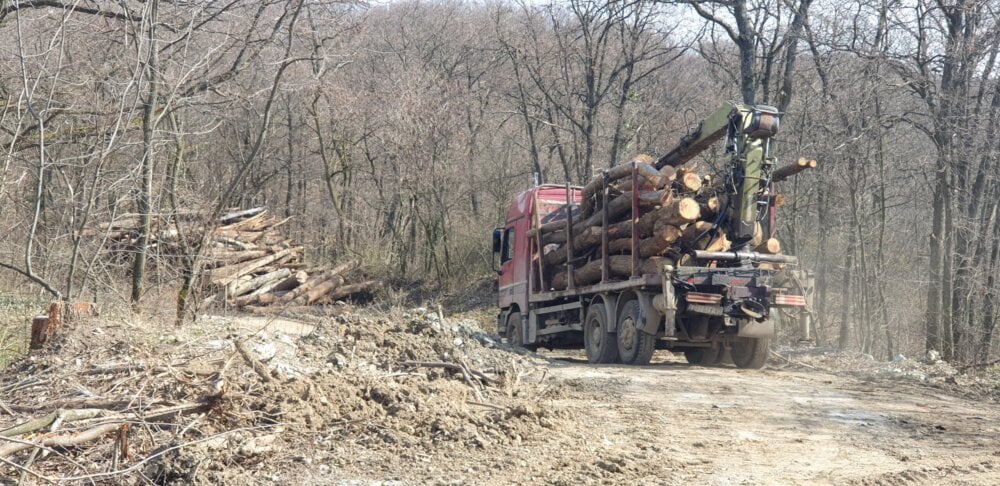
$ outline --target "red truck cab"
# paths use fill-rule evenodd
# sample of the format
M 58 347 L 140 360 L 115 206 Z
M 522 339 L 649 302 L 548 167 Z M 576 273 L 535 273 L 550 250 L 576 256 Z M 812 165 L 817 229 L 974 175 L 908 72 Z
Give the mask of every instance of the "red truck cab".
M 566 217 L 566 202 L 571 199 L 575 205 L 581 202 L 580 188 L 554 185 L 541 185 L 523 192 L 514 197 L 509 207 L 503 228 L 494 229 L 494 252 L 499 253 L 498 288 L 498 307 L 505 310 L 498 318 L 502 324 L 509 312 L 521 313 L 528 308 L 529 294 L 532 290 L 530 283 L 532 274 L 531 267 L 541 252 L 532 250 L 527 233 L 535 224 L 536 216 L 541 224 Z M 509 334 L 510 330 L 498 325 L 501 334 L 519 344 L 524 342 Z M 515 334 L 520 333 L 522 329 L 514 329 Z

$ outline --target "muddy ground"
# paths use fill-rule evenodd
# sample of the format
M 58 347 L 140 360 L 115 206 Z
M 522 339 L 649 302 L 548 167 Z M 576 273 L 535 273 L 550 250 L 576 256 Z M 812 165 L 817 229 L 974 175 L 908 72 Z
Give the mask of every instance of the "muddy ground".
M 591 366 L 573 351 L 536 354 L 511 351 L 484 331 L 489 319 L 439 318 L 433 310 L 388 311 L 350 310 L 334 315 L 271 318 L 236 316 L 207 318 L 183 331 L 153 328 L 147 323 L 94 321 L 72 325 L 62 343 L 11 365 L 0 374 L 0 431 L 52 411 L 53 404 L 89 408 L 127 402 L 101 416 L 17 436 L 18 440 L 38 442 L 117 421 L 131 421 L 133 428 L 73 447 L 56 448 L 29 461 L 29 450 L 6 457 L 14 465 L 29 465 L 31 473 L 0 463 L 0 484 L 22 478 L 30 484 L 69 479 L 65 483 L 130 484 L 663 484 L 1000 484 L 1000 405 L 995 381 L 958 374 L 945 365 L 881 364 L 860 357 L 789 353 L 758 371 L 690 366 L 662 350 L 649 367 Z M 150 411 L 187 403 L 204 405 L 187 413 L 148 419 Z M 233 349 L 239 341 L 267 368 L 266 379 Z M 116 448 L 124 433 L 132 454 L 122 458 Z

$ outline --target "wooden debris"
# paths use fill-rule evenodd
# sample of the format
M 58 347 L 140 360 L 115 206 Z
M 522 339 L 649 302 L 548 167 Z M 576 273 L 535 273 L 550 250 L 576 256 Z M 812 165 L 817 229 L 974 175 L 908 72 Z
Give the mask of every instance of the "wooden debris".
M 211 305 L 230 305 L 244 308 L 248 307 L 318 305 L 368 294 L 382 285 L 368 281 L 357 283 L 352 282 L 349 274 L 358 266 L 350 261 L 330 270 L 303 263 L 305 248 L 297 245 L 280 230 L 291 218 L 274 218 L 263 207 L 229 212 L 221 217 L 208 240 L 210 245 L 204 251 L 205 262 L 200 291 L 206 297 L 201 308 Z M 193 213 L 177 221 L 157 222 L 158 227 L 154 234 L 161 238 L 152 242 L 162 254 L 182 256 L 206 230 L 207 217 L 195 217 Z M 102 230 L 112 232 L 110 245 L 124 252 L 130 252 L 136 241 L 138 221 L 132 217 L 101 226 Z M 651 190 L 647 204 L 655 204 L 655 199 L 664 195 Z M 46 327 L 39 318 L 36 327 L 44 334 Z M 180 241 L 181 235 L 192 240 L 186 245 Z
M 236 341 L 235 345 L 237 350 L 246 362 L 261 379 L 264 383 L 271 383 L 273 379 L 268 371 L 267 367 L 262 364 L 245 345 L 243 341 Z
M 772 173 L 772 182 L 780 182 L 805 170 L 812 169 L 817 167 L 817 162 L 818 161 L 804 158 L 800 158 L 795 162 L 779 168 Z

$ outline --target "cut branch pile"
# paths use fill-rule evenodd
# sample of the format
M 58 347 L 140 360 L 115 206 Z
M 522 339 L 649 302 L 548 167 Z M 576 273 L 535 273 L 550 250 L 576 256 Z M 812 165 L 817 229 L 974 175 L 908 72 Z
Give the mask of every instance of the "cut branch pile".
M 278 473 L 295 484 L 316 482 L 287 468 L 305 464 L 342 464 L 356 459 L 359 453 L 397 457 L 402 443 L 413 453 L 430 456 L 443 448 L 493 450 L 525 440 L 542 440 L 569 423 L 569 416 L 547 411 L 548 395 L 562 385 L 545 379 L 544 363 L 529 355 L 509 352 L 472 320 L 444 317 L 444 313 L 420 309 L 353 312 L 348 308 L 334 316 L 304 316 L 304 320 L 248 316 L 202 318 L 198 325 L 178 329 L 158 319 L 140 321 L 135 317 L 120 321 L 103 318 L 81 320 L 63 333 L 59 345 L 39 350 L 0 369 L 0 484 L 255 484 Z
M 230 400 L 225 373 L 229 363 L 222 363 L 214 370 L 204 371 L 203 376 L 191 375 L 187 380 L 198 384 L 178 383 L 163 377 L 183 374 L 168 363 L 153 367 L 137 365 L 97 367 L 77 371 L 74 376 L 56 367 L 24 370 L 30 377 L 16 382 L 7 378 L 22 375 L 12 373 L 0 382 L 0 476 L 17 472 L 20 484 L 73 482 L 80 483 L 108 482 L 117 484 L 131 472 L 161 456 L 164 449 L 153 450 L 150 439 L 166 444 L 172 436 L 186 433 L 198 422 Z M 68 465 L 64 472 L 70 476 L 58 479 L 45 476 L 52 470 L 37 463 L 54 461 Z M 102 470 L 93 470 L 86 465 L 98 461 L 106 465 Z M 134 397 L 111 390 L 140 390 Z M 45 398 L 48 396 L 70 396 L 60 399 Z M 75 384 L 70 387 L 63 386 L 68 381 Z M 140 453 L 146 458 L 132 457 Z
M 174 221 L 156 229 L 151 245 L 156 247 L 160 256 L 181 257 L 190 252 L 207 229 L 212 231 L 203 254 L 202 274 L 199 279 L 202 295 L 208 295 L 203 304 L 223 303 L 257 311 L 269 306 L 300 306 L 329 304 L 373 291 L 383 285 L 380 280 L 348 281 L 348 274 L 357 267 L 354 263 L 345 263 L 334 268 L 314 267 L 302 262 L 304 247 L 297 245 L 280 230 L 291 218 L 280 219 L 269 215 L 265 208 L 255 208 L 223 215 L 214 229 L 207 228 L 204 222 L 206 218 L 189 213 L 180 217 L 180 229 Z M 131 248 L 138 240 L 137 221 L 128 220 L 103 227 L 116 248 Z
M 637 275 L 657 273 L 667 264 L 691 266 L 706 263 L 696 261 L 689 255 L 693 250 L 728 251 L 732 245 L 724 231 L 727 197 L 723 177 L 700 176 L 692 164 L 678 168 L 667 166 L 660 170 L 655 169 L 652 157 L 640 155 L 634 158 L 635 176 L 632 163 L 621 164 L 607 171 L 607 196 L 604 195 L 605 175 L 601 173 L 580 190 L 582 198 L 578 211 L 573 211 L 572 234 L 567 232 L 568 220 L 562 219 L 538 225 L 528 233 L 533 242 L 542 248 L 540 262 L 543 288 L 562 290 L 570 285 L 569 270 L 571 266 L 574 287 L 601 282 L 605 267 L 602 256 L 605 236 L 602 231 L 606 219 L 608 279 L 619 279 Z M 780 243 L 775 238 L 765 238 L 758 224 L 753 238 L 746 247 L 762 253 L 780 253 Z M 783 177 L 809 167 L 808 161 L 783 170 Z M 633 198 L 633 184 L 638 188 Z M 632 259 L 633 252 L 637 252 L 638 258 Z

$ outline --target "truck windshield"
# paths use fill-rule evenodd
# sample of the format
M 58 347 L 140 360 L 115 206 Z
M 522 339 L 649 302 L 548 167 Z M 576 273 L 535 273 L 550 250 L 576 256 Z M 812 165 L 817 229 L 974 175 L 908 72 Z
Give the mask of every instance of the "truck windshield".
M 538 213 L 541 224 L 559 220 L 566 219 L 566 203 L 559 201 L 554 201 L 538 200 Z M 572 214 L 575 220 L 579 214 L 579 205 L 572 205 Z

